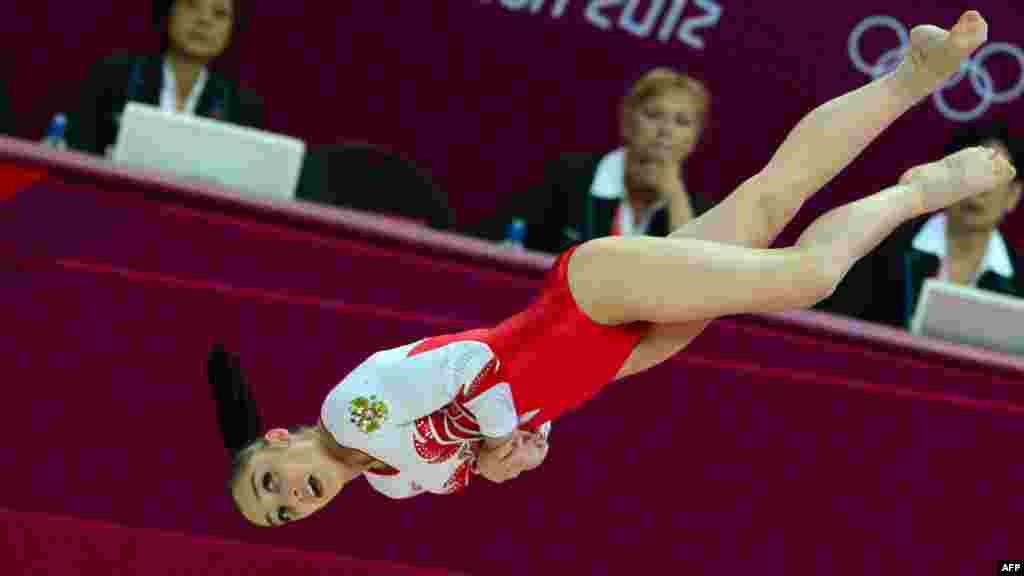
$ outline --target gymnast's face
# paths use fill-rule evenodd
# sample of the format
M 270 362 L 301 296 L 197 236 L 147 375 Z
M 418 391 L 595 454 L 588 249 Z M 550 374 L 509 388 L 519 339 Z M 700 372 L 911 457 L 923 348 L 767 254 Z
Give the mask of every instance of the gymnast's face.
M 341 463 L 332 457 L 316 430 L 294 435 L 285 430 L 275 429 L 267 433 L 264 447 L 257 449 L 250 460 L 240 469 L 232 488 L 232 494 L 239 509 L 251 523 L 263 526 L 280 526 L 309 516 L 323 507 L 340 492 L 344 485 L 352 477 Z
M 959 232 L 986 232 L 998 227 L 1008 213 L 1012 211 L 1020 200 L 1021 192 L 1021 178 L 1013 181 L 976 196 L 968 198 L 949 208 L 947 212 L 950 230 L 954 233 Z M 998 141 L 989 141 L 982 145 L 995 150 L 1006 158 L 1010 159 L 1010 154 L 1006 146 Z
M 671 89 L 663 93 L 654 95 L 624 111 L 623 126 L 623 137 L 627 150 L 627 181 L 640 186 L 656 186 L 666 177 L 678 178 L 679 167 L 692 151 L 699 137 L 701 118 L 697 100 L 685 89 Z
M 234 0 L 176 0 L 171 7 L 168 22 L 168 36 L 173 49 L 195 59 L 206 61 L 212 60 L 222 54 L 230 43 L 234 24 Z

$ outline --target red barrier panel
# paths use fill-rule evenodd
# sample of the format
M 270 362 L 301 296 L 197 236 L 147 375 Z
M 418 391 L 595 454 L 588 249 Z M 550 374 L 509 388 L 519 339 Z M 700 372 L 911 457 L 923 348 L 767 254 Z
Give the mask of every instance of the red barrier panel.
M 34 513 L 20 513 L 0 508 L 0 562 L 6 574 L 32 574 L 94 576 L 108 576 L 114 574 L 144 574 L 149 576 L 191 574 L 215 576 L 235 574 L 277 576 L 330 575 L 335 576 L 458 576 L 449 570 L 408 567 L 390 562 L 362 560 L 324 553 L 261 545 L 148 529 L 133 529 L 105 522 Z

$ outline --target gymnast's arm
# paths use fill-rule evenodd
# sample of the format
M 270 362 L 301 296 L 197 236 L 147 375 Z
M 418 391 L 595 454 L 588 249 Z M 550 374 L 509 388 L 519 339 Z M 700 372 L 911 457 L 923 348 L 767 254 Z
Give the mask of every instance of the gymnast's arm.
M 537 447 L 542 449 L 534 465 L 529 468 L 538 466 L 546 456 L 548 447 L 551 427 L 551 423 L 547 422 L 534 431 L 520 429 L 499 438 L 486 437 L 481 446 L 481 453 L 485 453 L 496 450 L 506 445 L 513 440 L 518 440 L 524 447 L 528 447 L 531 442 Z M 518 448 L 518 446 L 513 446 L 513 448 Z
M 396 425 L 409 424 L 442 408 L 453 402 L 480 373 L 485 370 L 494 358 L 494 354 L 486 344 L 473 341 L 459 341 L 434 349 L 408 356 L 411 346 L 379 352 L 370 357 L 348 375 L 340 386 L 368 398 L 373 396 L 382 403 L 387 413 L 385 420 Z
M 457 341 L 435 349 L 408 355 L 415 345 L 377 352 L 349 374 L 329 396 L 325 409 L 329 414 L 344 415 L 342 422 L 348 422 L 372 437 L 381 426 L 405 426 L 454 402 L 473 415 L 484 438 L 480 451 L 481 473 L 492 480 L 501 481 L 540 464 L 546 452 L 546 445 L 535 444 L 535 435 L 517 430 L 520 423 L 509 383 L 497 383 L 478 391 L 474 387 L 494 365 L 494 354 L 485 343 L 473 341 Z M 524 435 L 532 440 L 529 444 L 517 440 Z
M 539 438 L 547 442 L 550 436 L 551 422 L 547 422 L 534 431 L 520 429 L 498 437 L 484 435 L 484 440 L 481 444 L 481 450 L 486 451 L 493 450 L 504 445 L 518 436 L 524 435 Z
M 550 430 L 550 422 L 536 431 L 518 430 L 506 439 L 488 439 L 480 446 L 476 466 L 476 472 L 491 481 L 499 483 L 516 478 L 523 472 L 535 469 L 543 463 L 549 450 L 548 434 Z

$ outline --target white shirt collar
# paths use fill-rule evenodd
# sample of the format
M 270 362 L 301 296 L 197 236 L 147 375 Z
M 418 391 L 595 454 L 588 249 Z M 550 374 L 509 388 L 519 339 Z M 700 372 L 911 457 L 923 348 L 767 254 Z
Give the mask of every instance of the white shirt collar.
M 163 81 L 160 100 L 160 108 L 165 111 L 172 112 L 177 112 L 177 83 L 173 68 L 165 58 L 163 66 Z M 206 67 L 203 67 L 184 104 L 183 113 L 195 115 L 200 97 L 208 80 L 208 73 Z
M 945 259 L 947 255 L 946 224 L 947 220 L 945 213 L 938 213 L 927 220 L 913 240 L 912 247 L 919 251 L 935 255 L 941 260 Z M 979 271 L 978 277 L 987 270 L 1011 279 L 1014 275 L 1013 267 L 1006 244 L 999 230 L 993 230 Z
M 625 186 L 625 157 L 626 151 L 624 147 L 620 147 L 606 154 L 600 161 L 597 167 L 591 189 L 592 196 L 608 200 L 620 200 L 622 208 L 619 212 L 621 219 L 620 225 L 624 234 L 628 235 L 630 230 L 634 230 L 633 221 L 633 209 L 628 197 L 628 192 Z M 645 233 L 654 214 L 669 204 L 666 198 L 655 203 L 640 216 L 642 224 L 636 232 Z
M 591 192 L 594 197 L 612 200 L 625 198 L 626 194 L 625 185 L 625 148 L 618 148 L 605 155 L 599 162 L 591 188 Z

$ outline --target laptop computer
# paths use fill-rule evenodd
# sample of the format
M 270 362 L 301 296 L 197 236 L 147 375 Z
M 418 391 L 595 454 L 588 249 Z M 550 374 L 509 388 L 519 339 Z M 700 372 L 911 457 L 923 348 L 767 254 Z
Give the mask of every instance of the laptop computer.
M 980 347 L 995 351 L 1017 355 L 1024 355 L 1024 300 L 975 288 L 932 279 L 927 279 L 924 284 L 918 304 L 911 322 L 911 333 Z
M 112 158 L 116 164 L 166 173 L 181 178 L 213 183 L 237 190 L 243 195 L 277 199 L 294 199 L 306 148 L 305 143 L 298 139 L 197 116 L 172 113 L 144 104 L 129 101 L 123 112 Z

